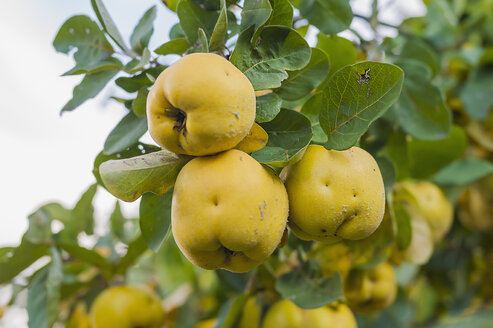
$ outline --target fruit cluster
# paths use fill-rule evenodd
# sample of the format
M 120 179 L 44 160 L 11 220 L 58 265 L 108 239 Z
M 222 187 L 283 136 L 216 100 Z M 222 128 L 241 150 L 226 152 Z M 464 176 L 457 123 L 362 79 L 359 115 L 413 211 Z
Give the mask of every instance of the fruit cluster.
M 354 147 L 344 151 L 329 150 L 317 145 L 308 146 L 302 158 L 295 164 L 284 169 L 279 176 L 271 169 L 259 163 L 247 153 L 259 149 L 250 147 L 237 147 L 246 143 L 253 128 L 260 128 L 254 122 L 256 110 L 254 89 L 244 74 L 223 57 L 213 54 L 198 53 L 185 56 L 160 74 L 149 94 L 147 102 L 147 115 L 150 134 L 161 147 L 176 153 L 196 156 L 182 168 L 175 183 L 172 202 L 172 231 L 179 248 L 192 263 L 207 269 L 221 268 L 235 272 L 246 272 L 256 267 L 269 257 L 280 243 L 288 225 L 300 239 L 333 243 L 344 239 L 359 240 L 367 237 L 375 231 L 382 220 L 385 209 L 385 196 L 383 180 L 378 166 L 372 156 L 361 148 Z

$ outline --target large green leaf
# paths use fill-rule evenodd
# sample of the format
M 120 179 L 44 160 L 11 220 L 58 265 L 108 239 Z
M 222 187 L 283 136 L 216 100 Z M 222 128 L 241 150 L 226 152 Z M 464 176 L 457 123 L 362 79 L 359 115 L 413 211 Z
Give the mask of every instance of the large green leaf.
M 327 54 L 323 51 L 317 48 L 312 48 L 310 61 L 305 67 L 300 70 L 292 71 L 288 72 L 288 78 L 282 82 L 281 87 L 274 92 L 278 93 L 284 100 L 296 100 L 301 98 L 308 94 L 321 83 L 329 72 L 329 60 Z
M 141 53 L 148 46 L 149 42 L 154 30 L 153 27 L 153 23 L 156 17 L 156 6 L 154 6 L 147 10 L 134 29 L 130 38 L 130 45 L 135 52 Z
M 171 204 L 173 192 L 173 189 L 169 189 L 164 195 L 158 195 L 151 193 L 147 193 L 142 196 L 139 210 L 140 224 L 142 235 L 146 242 L 149 248 L 155 252 L 159 250 L 170 228 L 171 220 Z
M 145 116 L 136 116 L 134 112 L 129 112 L 115 127 L 110 133 L 107 138 L 104 144 L 104 150 L 103 150 L 105 154 L 111 154 L 122 151 L 134 144 L 137 143 L 140 138 L 147 130 L 147 120 Z
M 298 7 L 300 11 L 301 16 L 307 19 L 309 23 L 315 26 L 322 32 L 326 34 L 336 34 L 349 28 L 353 18 L 353 13 L 348 0 L 301 0 Z
M 118 70 L 105 70 L 89 74 L 84 77 L 80 84 L 76 86 L 73 90 L 73 95 L 72 99 L 65 104 L 61 111 L 62 113 L 66 111 L 71 111 L 78 107 L 87 100 L 95 97 L 118 72 Z
M 109 155 L 107 155 L 102 151 L 98 154 L 94 161 L 93 166 L 93 173 L 99 185 L 105 187 L 100 175 L 99 168 L 102 163 L 111 160 L 119 159 L 123 159 L 137 156 L 153 152 L 160 150 L 160 148 L 156 146 L 140 143 L 136 143 L 123 151 L 119 152 Z
M 29 320 L 27 325 L 31 328 L 47 328 L 52 327 L 58 316 L 58 304 L 60 300 L 60 290 L 63 278 L 62 261 L 60 255 L 56 249 L 52 247 L 51 252 L 51 256 L 52 260 L 50 264 L 37 273 L 28 288 L 27 303 L 27 309 Z
M 209 50 L 212 52 L 216 51 L 220 51 L 224 49 L 226 40 L 228 25 L 227 8 L 225 0 L 221 0 L 221 9 L 220 14 L 216 23 L 210 39 Z
M 125 273 L 128 268 L 133 265 L 138 258 L 148 249 L 144 239 L 141 235 L 136 238 L 128 245 L 126 254 L 122 257 L 116 268 L 116 273 L 121 274 Z
M 485 119 L 493 108 L 493 93 L 491 88 L 493 84 L 493 69 L 491 68 L 481 67 L 471 73 L 463 88 L 460 92 L 460 98 L 464 105 L 464 107 L 469 115 L 474 118 L 481 120 Z
M 324 99 L 320 114 L 320 125 L 329 138 L 324 147 L 331 149 L 346 149 L 354 145 L 358 138 L 366 132 L 370 124 L 379 117 L 398 99 L 404 78 L 404 73 L 399 67 L 389 64 L 368 61 L 359 63 L 343 68 L 333 75 L 323 90 Z
M 356 49 L 352 42 L 342 37 L 336 35 L 332 35 L 328 36 L 320 32 L 317 36 L 317 47 L 324 51 L 329 57 L 330 66 L 330 70 L 328 75 L 326 79 L 321 83 L 318 89 L 323 89 L 327 82 L 330 77 L 337 71 L 345 66 L 354 64 L 356 61 Z
M 430 70 L 423 64 L 414 60 L 399 60 L 398 65 L 405 70 L 406 76 L 401 96 L 393 109 L 399 122 L 404 130 L 409 134 L 420 139 L 435 140 L 444 138 L 448 135 L 451 124 L 451 115 L 444 102 L 439 88 L 430 83 Z
M 159 75 L 167 66 L 162 65 L 164 66 L 154 67 L 146 70 L 136 75 L 129 77 L 121 77 L 115 80 L 115 83 L 120 87 L 127 92 L 131 93 L 136 92 L 144 86 L 153 86 L 154 81 L 149 78 L 150 75 L 155 80 Z
M 309 119 L 302 114 L 292 110 L 285 109 L 281 109 L 280 113 L 271 121 L 259 124 L 267 132 L 269 136 L 267 145 L 263 148 L 253 153 L 252 156 L 261 163 L 279 167 L 283 167 L 293 163 L 301 158 L 312 137 L 311 126 Z
M 178 39 L 171 40 L 163 44 L 155 50 L 153 51 L 157 54 L 162 55 L 176 54 L 179 55 L 183 55 L 191 46 L 185 38 L 176 38 Z
M 272 7 L 269 0 L 245 0 L 243 8 L 241 14 L 241 21 L 240 30 L 243 31 L 253 26 L 254 33 L 258 29 L 265 23 L 266 23 L 270 16 L 272 11 Z
M 180 25 L 184 32 L 188 41 L 192 44 L 197 41 L 197 31 L 201 27 L 209 38 L 212 34 L 215 26 L 218 19 L 219 15 L 216 11 L 209 11 L 190 0 L 180 0 L 177 6 L 177 13 L 180 21 Z
M 40 258 L 48 254 L 49 246 L 44 244 L 34 244 L 24 237 L 18 247 L 12 250 L 6 258 L 0 262 L 0 284 L 9 283 L 11 279 L 12 279 Z
M 135 115 L 141 117 L 145 117 L 146 115 L 146 106 L 147 98 L 149 91 L 146 87 L 142 87 L 138 92 L 136 97 L 132 102 L 132 109 Z
M 75 48 L 78 50 L 73 55 L 76 63 L 75 67 L 65 74 L 79 74 L 88 72 L 104 66 L 111 67 L 122 67 L 121 62 L 114 58 L 110 57 L 114 52 L 113 48 L 106 38 L 103 32 L 99 29 L 98 25 L 87 16 L 83 15 L 77 15 L 70 18 L 61 26 L 53 42 L 53 45 L 56 51 L 68 54 Z
M 399 202 L 393 203 L 393 209 L 390 213 L 393 220 L 395 224 L 396 229 L 395 234 L 395 238 L 397 246 L 400 250 L 404 250 L 408 248 L 412 240 L 412 231 L 411 218 L 403 203 Z
M 139 197 L 146 192 L 152 192 L 158 194 L 164 194 L 173 186 L 176 178 L 180 170 L 190 159 L 190 157 L 177 155 L 167 150 L 160 151 L 126 159 L 112 160 L 102 163 L 99 169 L 102 179 L 108 191 L 118 198 L 128 202 L 134 201 Z
M 342 279 L 339 273 L 329 277 L 321 277 L 320 272 L 313 267 L 309 262 L 307 262 L 299 268 L 284 274 L 279 277 L 276 282 L 276 288 L 283 297 L 290 300 L 300 307 L 306 309 L 318 308 L 342 298 L 343 294 Z
M 92 234 L 94 227 L 94 211 L 93 200 L 97 191 L 97 184 L 93 184 L 84 192 L 72 211 L 71 216 L 69 221 L 65 223 L 65 228 L 62 232 L 63 236 L 63 241 L 69 242 L 73 242 L 73 239 L 76 238 L 79 233 L 84 231 L 88 234 Z
M 52 236 L 51 224 L 52 220 L 49 214 L 42 207 L 28 216 L 29 226 L 25 236 L 26 239 L 35 244 L 41 244 L 43 243 L 48 244 L 51 242 Z
M 489 161 L 472 158 L 466 158 L 461 160 L 455 161 L 443 168 L 432 177 L 432 181 L 442 186 L 459 185 L 467 185 L 483 177 L 493 173 L 493 165 Z
M 460 158 L 463 154 L 467 145 L 467 138 L 462 128 L 456 126 L 452 126 L 449 136 L 441 140 L 425 140 L 411 139 L 407 141 L 408 154 L 412 177 L 421 179 L 430 177 L 444 167 L 456 159 Z
M 136 56 L 128 47 L 111 17 L 108 11 L 104 5 L 102 0 L 91 0 L 91 4 L 94 11 L 105 31 L 126 54 L 132 57 Z
M 320 110 L 323 105 L 323 100 L 324 96 L 322 92 L 316 92 L 306 101 L 301 109 L 301 113 L 308 117 L 311 123 L 312 130 L 313 134 L 313 142 L 318 144 L 322 144 L 326 143 L 328 139 L 327 136 L 320 125 L 319 118 Z
M 282 100 L 276 93 L 267 93 L 267 94 L 256 97 L 256 116 L 255 121 L 258 123 L 266 122 L 270 121 L 276 117 L 279 112 L 281 108 Z
M 260 90 L 279 87 L 282 81 L 288 77 L 286 70 L 295 70 L 303 68 L 309 62 L 310 56 L 310 49 L 307 43 L 299 33 L 289 27 L 281 26 L 267 26 L 262 29 L 255 50 L 251 45 L 250 41 L 255 30 L 251 27 L 240 34 L 234 51 L 231 57 L 231 62 L 241 70 L 248 78 L 256 90 Z
M 293 8 L 291 4 L 288 0 L 270 0 L 272 11 L 270 17 L 264 25 L 279 25 L 286 26 L 290 27 L 293 22 Z
M 427 66 L 431 71 L 433 76 L 437 74 L 440 68 L 440 60 L 438 55 L 433 48 L 424 41 L 418 38 L 412 38 L 407 40 L 402 49 L 399 58 L 404 59 L 409 59 L 418 61 Z

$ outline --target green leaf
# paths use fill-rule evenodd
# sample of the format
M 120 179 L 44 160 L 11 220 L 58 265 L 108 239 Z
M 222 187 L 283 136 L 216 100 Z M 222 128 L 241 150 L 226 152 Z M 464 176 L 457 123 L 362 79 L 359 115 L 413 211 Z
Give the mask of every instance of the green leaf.
M 288 299 L 300 307 L 306 309 L 311 309 L 320 307 L 342 298 L 343 294 L 342 279 L 339 272 L 329 277 L 321 277 L 320 273 L 312 267 L 308 261 L 302 267 L 282 275 L 276 280 L 276 289 L 279 291 L 283 298 Z
M 282 102 L 282 99 L 275 93 L 267 93 L 267 94 L 256 97 L 256 115 L 255 122 L 261 123 L 270 121 L 275 118 L 280 111 Z
M 78 50 L 73 54 L 76 66 L 69 71 L 64 75 L 73 74 L 79 74 L 87 72 L 106 65 L 115 65 L 122 64 L 117 59 L 110 57 L 114 52 L 113 48 L 106 38 L 103 32 L 99 29 L 98 25 L 87 16 L 83 15 L 77 15 L 70 18 L 61 26 L 53 42 L 53 45 L 56 51 L 68 54 L 75 48 Z
M 136 97 L 132 102 L 132 108 L 135 115 L 139 117 L 145 117 L 146 115 L 146 106 L 147 96 L 149 92 L 149 91 L 146 87 L 142 87 L 138 92 Z
M 324 96 L 322 92 L 316 92 L 304 103 L 301 109 L 301 113 L 308 117 L 310 121 L 313 134 L 312 142 L 319 144 L 323 144 L 326 143 L 328 139 L 325 133 L 320 125 L 319 118 L 320 110 L 323 105 L 323 100 Z
M 309 23 L 318 28 L 322 33 L 329 34 L 336 34 L 349 28 L 353 18 L 353 13 L 348 0 L 301 0 L 298 8 L 299 8 L 301 16 L 307 19 Z
M 99 169 L 102 179 L 108 191 L 118 198 L 128 202 L 134 201 L 143 194 L 147 192 L 152 192 L 158 194 L 164 194 L 173 186 L 177 176 L 182 167 L 190 160 L 189 156 L 178 155 L 165 150 L 126 159 L 112 160 L 102 163 Z
M 432 181 L 437 184 L 444 186 L 457 185 L 467 185 L 488 175 L 493 173 L 493 164 L 485 160 L 472 158 L 466 158 L 451 163 L 439 171 L 432 177 Z
M 216 325 L 215 323 L 214 328 L 231 328 L 236 327 L 235 323 L 238 321 L 248 299 L 250 295 L 249 293 L 245 293 L 234 297 L 228 300 L 221 308 L 218 315 Z
M 120 204 L 118 200 L 117 200 L 115 204 L 115 207 L 110 217 L 110 221 L 111 233 L 120 240 L 124 242 L 124 243 L 128 241 L 127 240 L 125 232 L 125 218 L 122 213 L 120 208 Z
M 148 247 L 155 252 L 159 250 L 170 228 L 171 222 L 171 204 L 173 192 L 173 189 L 169 189 L 164 195 L 158 195 L 151 193 L 147 193 L 143 195 L 140 204 L 139 213 L 140 221 L 140 227 L 143 237 L 146 242 Z
M 493 322 L 493 311 L 489 309 L 481 309 L 472 312 L 466 311 L 460 315 L 448 314 L 442 317 L 436 325 L 432 326 L 434 328 L 488 328 L 491 326 L 491 322 Z
M 125 65 L 125 71 L 126 71 L 132 74 L 142 70 L 145 66 L 149 64 L 151 58 L 151 54 L 148 48 L 144 48 L 140 60 L 134 59 Z
M 73 90 L 73 95 L 72 99 L 65 104 L 60 113 L 73 110 L 82 104 L 87 100 L 95 97 L 118 72 L 118 70 L 106 70 L 93 73 L 87 74 L 83 79 L 80 84 L 76 86 Z
M 231 57 L 231 62 L 241 70 L 248 78 L 256 90 L 260 90 L 279 87 L 282 81 L 288 77 L 286 70 L 295 70 L 303 68 L 309 62 L 310 56 L 310 49 L 306 41 L 294 30 L 288 27 L 280 26 L 267 26 L 262 29 L 259 37 L 259 41 L 254 50 L 250 42 L 253 35 L 253 27 L 251 27 L 240 34 L 234 51 Z
M 100 165 L 104 162 L 109 161 L 107 160 L 123 159 L 141 155 L 148 153 L 154 152 L 160 150 L 160 148 L 155 146 L 141 143 L 136 143 L 123 151 L 119 152 L 109 155 L 104 154 L 104 152 L 100 152 L 97 156 L 94 161 L 93 168 L 93 174 L 97 180 L 98 184 L 106 188 L 101 178 L 99 170 Z
M 215 272 L 220 283 L 226 290 L 231 290 L 237 293 L 242 293 L 245 291 L 249 281 L 253 278 L 251 277 L 258 271 L 253 270 L 249 272 L 243 273 L 236 273 L 221 269 L 217 269 Z
M 169 9 L 174 12 L 176 12 L 176 8 L 179 2 L 179 0 L 161 0 L 166 6 Z
M 126 45 L 116 25 L 110 16 L 108 11 L 101 0 L 91 0 L 91 4 L 94 11 L 99 21 L 103 27 L 106 32 L 125 53 L 133 58 L 135 55 Z
M 60 256 L 57 250 L 52 247 L 52 260 L 50 264 L 37 273 L 28 288 L 27 303 L 27 309 L 29 320 L 27 325 L 31 328 L 45 328 L 52 327 L 58 316 L 58 304 L 60 300 L 60 289 L 63 278 L 62 264 Z
M 244 31 L 253 26 L 253 32 L 257 31 L 264 23 L 266 23 L 270 16 L 272 11 L 272 8 L 269 0 L 245 0 L 243 8 L 241 14 L 241 20 L 240 31 Z
M 94 73 L 104 71 L 112 71 L 116 70 L 119 71 L 125 68 L 121 61 L 113 57 L 109 57 L 103 61 L 99 62 L 87 63 L 82 63 L 78 64 L 74 67 L 68 71 L 62 74 L 62 76 L 75 75 L 81 74 Z
M 121 77 L 115 80 L 115 83 L 120 87 L 127 92 L 132 93 L 137 91 L 144 86 L 152 86 L 154 82 L 149 79 L 149 75 L 156 79 L 159 75 L 167 66 L 160 66 L 158 67 L 154 67 L 146 70 L 138 74 L 131 77 Z
M 116 273 L 121 274 L 125 273 L 128 268 L 133 265 L 138 258 L 148 249 L 145 241 L 143 237 L 139 236 L 133 241 L 128 245 L 126 254 L 121 259 L 116 269 Z
M 481 67 L 471 73 L 463 88 L 460 92 L 459 96 L 468 114 L 472 117 L 479 120 L 484 120 L 492 110 L 493 106 L 493 92 L 491 92 L 491 87 L 493 84 L 493 69 L 491 68 Z
M 430 177 L 447 165 L 456 159 L 461 157 L 463 154 L 467 145 L 467 138 L 463 130 L 459 127 L 454 125 L 451 129 L 448 137 L 441 140 L 424 140 L 412 139 L 408 140 L 407 144 L 409 160 L 411 169 L 412 177 L 420 179 L 425 179 Z
M 152 6 L 149 10 L 147 10 L 134 29 L 130 38 L 130 45 L 137 53 L 141 53 L 148 45 L 151 37 L 154 31 L 153 27 L 153 23 L 156 17 L 156 6 Z
M 49 244 L 52 239 L 51 222 L 51 218 L 47 212 L 42 209 L 42 207 L 36 211 L 28 216 L 29 226 L 25 236 L 26 239 L 35 244 Z
M 378 156 L 380 157 L 375 157 L 375 159 L 378 165 L 381 172 L 384 183 L 385 190 L 386 192 L 390 192 L 391 191 L 393 186 L 396 179 L 396 173 L 395 168 L 393 164 L 388 158 Z
M 177 13 L 180 21 L 180 25 L 188 40 L 192 44 L 197 41 L 197 32 L 199 28 L 202 28 L 207 36 L 211 36 L 219 16 L 218 12 L 205 10 L 191 0 L 180 0 L 177 6 Z
M 185 38 L 178 38 L 167 42 L 163 44 L 155 50 L 153 51 L 157 54 L 160 55 L 167 55 L 172 54 L 183 55 L 191 46 Z
M 398 99 L 404 78 L 404 73 L 399 67 L 389 64 L 367 61 L 344 67 L 331 77 L 323 91 L 324 96 L 323 105 L 320 111 L 320 123 L 322 128 L 328 136 L 328 141 L 324 146 L 329 149 L 344 150 L 355 144 L 359 137 L 365 133 L 372 122 L 378 118 Z M 370 78 L 362 80 L 367 71 Z
M 433 140 L 442 139 L 448 135 L 451 124 L 451 115 L 444 102 L 439 88 L 430 83 L 429 79 L 430 73 L 427 67 L 421 63 L 413 60 L 398 61 L 399 66 L 404 69 L 406 76 L 401 96 L 393 109 L 400 124 L 407 133 L 419 139 Z
M 325 86 L 332 75 L 340 69 L 348 65 L 353 65 L 356 61 L 356 49 L 352 42 L 342 37 L 336 35 L 332 35 L 328 36 L 324 34 L 320 33 L 317 36 L 317 47 L 324 51 L 329 57 L 330 67 L 329 73 L 324 81 L 320 85 L 317 90 L 322 90 Z
M 207 37 L 204 30 L 201 28 L 199 28 L 197 33 L 198 35 L 197 40 L 194 45 L 194 52 L 207 53 L 209 52 L 208 43 Z
M 180 24 L 178 23 L 176 23 L 176 24 L 172 26 L 170 30 L 169 35 L 170 40 L 174 40 L 180 38 L 186 38 L 185 32 L 183 30 Z
M 115 127 L 110 133 L 107 138 L 104 144 L 104 154 L 111 154 L 122 151 L 134 144 L 137 143 L 140 138 L 147 130 L 147 121 L 146 117 L 140 117 L 136 116 L 133 112 L 129 112 Z
M 300 159 L 311 140 L 312 136 L 310 121 L 304 115 L 292 110 L 285 109 L 281 109 L 278 115 L 271 121 L 259 124 L 267 132 L 269 136 L 267 145 L 263 148 L 253 153 L 252 156 L 261 163 L 271 165 L 277 167 L 283 167 L 293 163 Z
M 396 234 L 395 238 L 397 246 L 400 250 L 404 250 L 408 248 L 412 240 L 412 233 L 411 218 L 405 207 L 403 203 L 399 202 L 395 202 L 393 207 L 393 211 L 390 212 L 391 216 L 395 223 L 396 228 Z
M 268 20 L 264 25 L 280 25 L 284 26 L 291 27 L 293 20 L 293 8 L 291 4 L 288 0 L 270 0 L 272 9 L 272 12 Z
M 65 229 L 61 232 L 68 234 L 66 238 L 70 241 L 74 238 L 76 238 L 79 233 L 83 231 L 89 234 L 93 234 L 94 224 L 94 208 L 92 203 L 95 195 L 97 191 L 97 184 L 93 184 L 85 191 L 77 203 L 72 211 L 72 215 L 69 221 L 65 223 Z
M 83 262 L 91 265 L 99 269 L 106 279 L 111 279 L 112 269 L 111 265 L 105 258 L 95 251 L 82 247 L 76 244 L 68 243 L 59 243 L 58 246 L 69 254 L 72 258 L 77 259 Z
M 421 39 L 417 38 L 412 38 L 407 40 L 402 49 L 399 58 L 404 59 L 416 60 L 427 66 L 430 70 L 433 76 L 437 74 L 440 68 L 440 60 L 437 54 L 431 46 Z
M 225 0 L 221 0 L 221 9 L 220 14 L 218 18 L 210 39 L 209 50 L 212 52 L 216 51 L 220 51 L 224 49 L 227 33 L 228 26 L 227 11 L 226 12 L 227 7 L 225 3 Z
M 317 48 L 312 48 L 310 61 L 305 67 L 300 70 L 292 71 L 288 73 L 288 78 L 282 82 L 281 87 L 274 92 L 278 93 L 284 100 L 296 100 L 301 98 L 308 94 L 321 83 L 329 72 L 329 60 L 327 55 L 321 50 Z
M 387 156 L 392 162 L 395 169 L 396 177 L 397 181 L 402 180 L 410 176 L 410 168 L 409 157 L 407 148 L 406 135 L 398 132 L 393 132 L 395 133 L 391 134 L 386 145 L 381 154 Z
M 9 283 L 11 280 L 41 257 L 47 255 L 48 251 L 50 247 L 45 244 L 33 244 L 24 236 L 19 246 L 13 250 L 9 257 L 8 255 L 5 260 L 0 261 L 1 270 L 0 271 L 0 284 Z

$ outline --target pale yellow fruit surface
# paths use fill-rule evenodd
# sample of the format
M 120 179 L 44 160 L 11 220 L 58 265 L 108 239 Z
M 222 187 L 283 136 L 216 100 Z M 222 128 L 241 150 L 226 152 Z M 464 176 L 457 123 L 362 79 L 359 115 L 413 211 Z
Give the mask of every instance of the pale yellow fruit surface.
M 375 231 L 381 222 L 385 211 L 385 194 L 383 180 L 378 165 L 372 156 L 362 148 L 353 147 L 344 151 L 328 150 L 318 145 L 310 145 L 307 149 L 301 160 L 286 169 L 285 185 L 288 192 L 290 204 L 290 217 L 289 224 L 295 234 L 300 238 L 306 240 L 315 240 L 325 242 L 334 242 L 343 239 L 359 240 L 367 237 Z
M 346 277 L 351 267 L 352 261 L 352 254 L 348 246 L 342 243 L 337 243 L 331 245 L 321 244 L 317 244 L 314 248 L 315 250 L 313 254 L 313 257 L 320 265 L 324 276 L 330 276 L 338 272 L 340 273 L 343 278 Z
M 91 326 L 90 318 L 88 312 L 87 314 L 85 303 L 79 302 L 78 302 L 69 319 L 67 323 L 67 328 L 90 328 Z
M 379 265 L 371 269 L 366 270 L 356 269 L 352 269 L 344 282 L 344 293 L 348 305 L 353 311 L 363 313 L 378 311 L 390 305 L 395 299 L 397 291 L 397 286 L 395 273 L 391 265 L 386 262 L 384 262 Z
M 186 55 L 162 72 L 158 77 L 147 98 L 147 115 L 149 132 L 154 140 L 164 148 L 178 154 L 186 154 L 198 156 L 212 154 L 233 148 L 247 135 L 254 122 L 256 109 L 254 89 L 246 76 L 227 60 L 219 55 L 207 53 L 196 53 Z
M 452 224 L 453 218 L 453 207 L 449 200 L 445 196 L 440 188 L 431 182 L 426 181 L 412 182 L 408 181 L 403 183 L 400 188 L 412 196 L 409 200 L 412 205 L 416 206 L 417 210 L 428 223 L 430 226 L 432 235 L 435 242 L 441 239 L 449 230 Z M 396 198 L 400 197 L 403 192 L 399 190 L 397 193 Z M 407 198 L 404 194 L 403 198 Z
M 489 175 L 468 187 L 461 196 L 458 203 L 459 207 L 458 216 L 462 224 L 474 231 L 483 232 L 493 232 L 493 175 Z
M 336 303 L 314 309 L 303 309 L 288 300 L 283 300 L 274 304 L 267 312 L 264 318 L 262 328 L 303 328 L 307 327 L 314 328 L 357 328 L 356 321 L 352 312 L 346 305 Z
M 261 314 L 261 307 L 256 298 L 252 296 L 248 298 L 247 302 L 245 304 L 239 321 L 237 327 L 240 328 L 258 328 L 259 326 Z
M 420 215 L 420 214 L 416 213 L 411 215 L 411 219 L 412 237 L 411 242 L 409 246 L 403 253 L 403 260 L 412 263 L 420 265 L 427 263 L 431 256 L 433 252 L 434 245 L 432 233 L 430 227 L 425 219 Z
M 177 244 L 185 256 L 194 264 L 206 269 L 222 268 L 234 272 L 246 272 L 261 264 L 278 246 L 285 230 L 288 213 L 288 200 L 286 190 L 280 179 L 271 171 L 265 168 L 249 155 L 241 151 L 233 149 L 213 156 L 194 158 L 183 167 L 176 180 L 172 203 L 172 230 Z
M 132 328 L 136 327 L 149 328 L 158 328 L 162 325 L 165 315 L 160 303 L 160 300 L 157 295 L 145 289 L 131 286 L 118 286 L 106 289 L 98 296 L 92 305 L 90 313 L 92 328 L 112 328 L 116 327 L 123 328 Z
M 247 135 L 235 148 L 242 151 L 247 153 L 251 153 L 259 150 L 266 146 L 268 139 L 268 135 L 266 131 L 262 127 L 256 123 L 254 123 L 250 131 Z
M 198 322 L 195 326 L 195 328 L 214 328 L 216 324 L 217 320 L 216 318 L 212 318 L 210 319 L 205 320 Z

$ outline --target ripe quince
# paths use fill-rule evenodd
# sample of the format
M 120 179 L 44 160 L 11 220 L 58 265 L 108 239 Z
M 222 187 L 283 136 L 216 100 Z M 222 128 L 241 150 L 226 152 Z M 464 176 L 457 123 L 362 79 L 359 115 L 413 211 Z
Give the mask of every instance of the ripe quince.
M 234 149 L 212 156 L 194 158 L 183 167 L 176 180 L 172 203 L 172 231 L 177 244 L 185 256 L 194 264 L 206 269 L 222 268 L 234 272 L 246 272 L 261 264 L 274 251 L 281 241 L 286 225 L 288 213 L 288 200 L 285 188 L 278 176 L 244 152 Z
M 283 172 L 290 203 L 290 217 L 289 224 L 293 232 L 300 238 L 306 240 L 315 240 L 323 242 L 335 242 L 341 239 L 359 240 L 367 237 L 375 231 L 383 219 L 385 208 L 385 194 L 383 180 L 378 165 L 371 155 L 361 148 L 353 147 L 344 151 L 328 150 L 318 145 L 310 145 L 300 161 L 289 167 Z
M 334 303 L 329 305 L 314 309 L 303 309 L 288 300 L 283 300 L 274 304 L 267 312 L 265 316 L 262 328 L 303 328 L 307 327 L 314 328 L 356 328 L 357 325 L 353 314 L 347 305 Z
M 406 201 L 408 207 L 413 207 L 416 209 L 416 213 L 421 215 L 427 222 L 429 224 L 434 242 L 436 242 L 444 237 L 451 227 L 453 219 L 453 207 L 449 200 L 447 199 L 440 188 L 436 185 L 427 181 L 418 181 L 416 182 L 406 181 L 397 186 L 398 189 L 395 195 L 395 200 L 402 200 Z
M 230 62 L 219 55 L 208 53 L 196 53 L 186 55 L 163 71 L 158 77 L 147 98 L 147 115 L 149 131 L 153 139 L 162 147 L 175 153 L 199 156 L 217 153 L 235 147 L 249 132 L 254 122 L 256 109 L 256 100 L 253 87 L 245 75 Z
M 368 270 L 356 269 L 352 269 L 344 282 L 344 294 L 348 304 L 351 309 L 356 312 L 367 313 L 381 310 L 391 304 L 395 299 L 397 290 L 397 286 L 395 273 L 391 265 L 386 262 L 384 262 Z
M 142 327 L 149 328 L 156 328 L 161 327 L 165 317 L 165 315 L 160 303 L 160 300 L 156 294 L 146 289 L 132 286 L 117 286 L 106 289 L 97 297 L 92 305 L 90 314 L 91 322 L 93 328 L 111 328 L 115 327 L 124 328 Z

